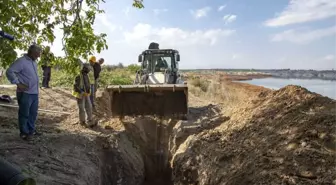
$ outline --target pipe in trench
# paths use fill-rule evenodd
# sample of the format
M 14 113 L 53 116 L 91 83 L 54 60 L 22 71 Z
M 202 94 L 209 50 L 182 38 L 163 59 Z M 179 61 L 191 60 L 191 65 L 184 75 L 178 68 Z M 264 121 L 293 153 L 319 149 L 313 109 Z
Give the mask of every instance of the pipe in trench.
M 17 169 L 12 165 L 8 162 L 1 158 L 0 159 L 0 184 L 3 185 L 36 185 L 36 181 L 33 179 L 29 177 L 24 176 L 21 171 Z

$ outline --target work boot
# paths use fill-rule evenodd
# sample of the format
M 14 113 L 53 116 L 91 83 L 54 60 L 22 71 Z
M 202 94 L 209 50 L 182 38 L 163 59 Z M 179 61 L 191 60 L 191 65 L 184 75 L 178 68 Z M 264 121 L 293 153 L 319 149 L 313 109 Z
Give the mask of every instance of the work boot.
M 86 122 L 84 121 L 80 122 L 79 122 L 81 126 L 87 127 L 86 126 Z
M 93 126 L 92 122 L 90 122 L 92 121 L 88 122 L 87 127 L 88 128 L 92 128 Z
M 41 133 L 36 131 L 31 135 L 36 136 L 41 136 L 43 134 Z
M 20 134 L 20 138 L 27 141 L 33 140 L 32 139 L 31 135 L 25 134 Z

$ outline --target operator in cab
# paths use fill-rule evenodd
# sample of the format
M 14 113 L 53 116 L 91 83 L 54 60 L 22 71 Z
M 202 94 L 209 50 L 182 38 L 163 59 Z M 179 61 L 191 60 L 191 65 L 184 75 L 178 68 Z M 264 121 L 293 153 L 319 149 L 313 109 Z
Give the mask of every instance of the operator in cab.
M 169 68 L 168 67 L 167 62 L 163 60 L 161 59 L 163 58 L 158 58 L 157 63 L 156 61 L 155 72 L 160 72 L 162 68 L 165 69 Z

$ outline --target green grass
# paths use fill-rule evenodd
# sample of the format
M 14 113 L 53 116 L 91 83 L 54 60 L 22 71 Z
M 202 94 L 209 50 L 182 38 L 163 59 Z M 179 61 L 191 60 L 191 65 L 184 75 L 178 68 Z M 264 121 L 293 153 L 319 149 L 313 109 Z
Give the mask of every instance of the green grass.
M 140 67 L 135 65 L 131 65 L 126 67 L 120 66 L 121 67 L 109 66 L 103 66 L 103 68 L 100 74 L 100 86 L 115 85 L 128 85 L 132 84 L 135 77 L 135 73 L 139 68 Z M 72 87 L 72 86 L 74 82 L 74 75 L 68 74 L 66 71 L 53 69 L 52 71 L 51 80 L 50 82 L 52 87 Z M 0 80 L 0 84 L 10 84 L 6 77 L 4 75 Z M 42 70 L 38 68 L 38 72 L 40 77 L 40 84 L 42 80 Z

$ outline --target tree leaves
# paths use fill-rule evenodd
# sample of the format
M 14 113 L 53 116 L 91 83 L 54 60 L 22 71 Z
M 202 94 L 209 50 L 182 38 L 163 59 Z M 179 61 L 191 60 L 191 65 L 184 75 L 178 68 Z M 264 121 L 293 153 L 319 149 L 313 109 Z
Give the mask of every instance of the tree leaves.
M 132 5 L 133 7 L 141 9 L 144 8 L 143 1 L 144 0 L 134 0 L 133 4 Z
M 59 28 L 64 31 L 62 41 L 63 45 L 63 49 L 66 53 L 66 57 L 54 57 L 53 63 L 72 73 L 76 72 L 78 67 L 78 58 L 82 58 L 87 59 L 88 56 L 95 52 L 99 53 L 103 50 L 108 48 L 106 41 L 107 35 L 103 33 L 99 34 L 94 34 L 93 26 L 97 13 L 105 13 L 98 5 L 105 2 L 102 0 L 17 0 L 0 0 L 0 29 L 14 36 L 15 40 L 11 42 L 0 37 L 0 65 L 5 68 L 9 66 L 16 59 L 17 55 L 15 49 L 26 51 L 29 46 L 34 42 L 43 45 L 54 42 L 55 38 L 55 28 Z M 143 4 L 143 0 L 134 0 L 132 5 L 136 8 L 144 8 Z M 84 2 L 87 7 L 83 10 Z

